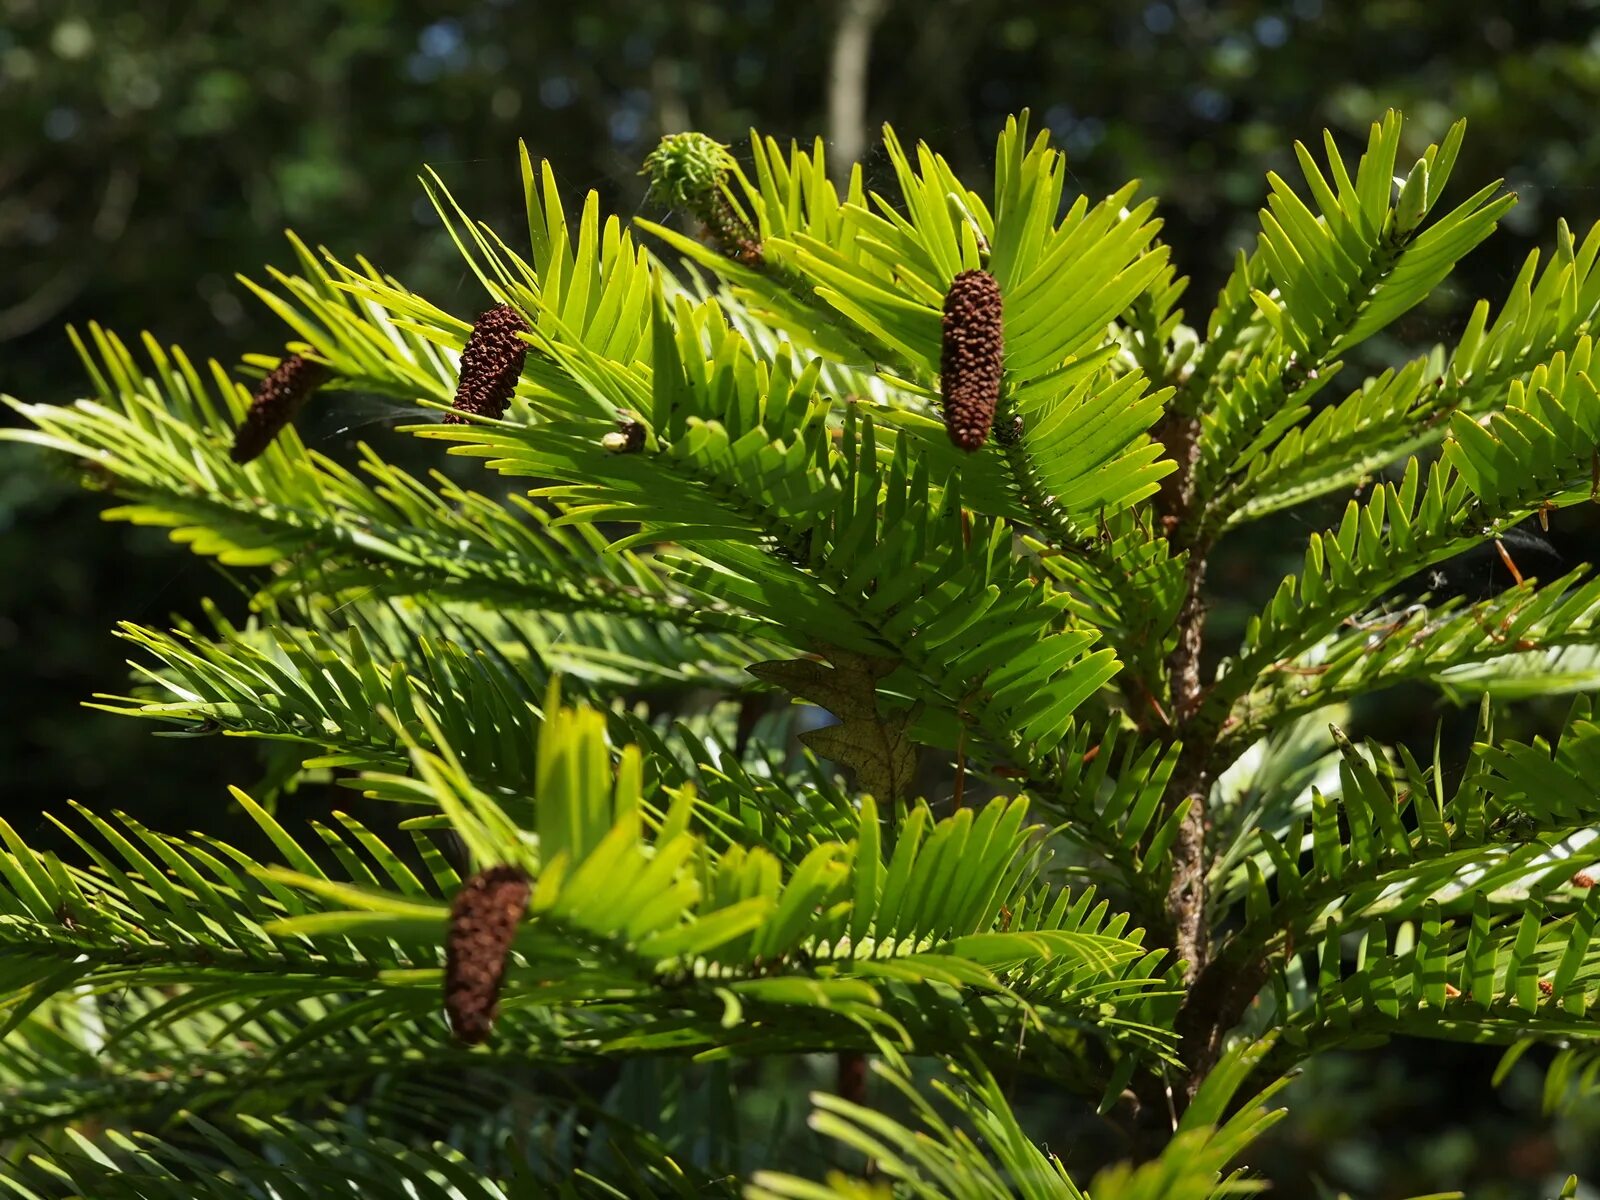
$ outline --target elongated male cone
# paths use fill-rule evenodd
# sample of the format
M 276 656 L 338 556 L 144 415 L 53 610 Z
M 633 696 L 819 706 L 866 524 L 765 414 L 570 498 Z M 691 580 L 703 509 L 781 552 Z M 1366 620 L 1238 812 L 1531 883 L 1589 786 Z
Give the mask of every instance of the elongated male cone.
M 941 388 L 945 421 L 952 443 L 968 452 L 980 449 L 989 435 L 1000 394 L 1003 371 L 1002 299 L 997 281 L 987 271 L 969 270 L 956 275 L 947 293 L 943 310 L 943 335 L 941 361 Z
M 289 354 L 258 385 L 247 413 L 236 431 L 230 455 L 234 463 L 247 463 L 263 453 L 282 429 L 294 419 L 317 388 L 326 381 L 330 373 L 326 366 L 306 359 L 297 354 Z
M 500 419 L 509 406 L 526 359 L 527 344 L 517 334 L 529 331 L 529 325 L 511 305 L 500 305 L 479 315 L 461 357 L 459 382 L 453 404 L 456 411 L 445 416 L 444 423 L 465 423 L 464 413 Z
M 520 867 L 496 865 L 468 878 L 454 897 L 446 936 L 445 1005 L 453 1035 L 461 1042 L 474 1046 L 487 1040 L 496 1016 L 507 955 L 531 895 L 530 878 Z

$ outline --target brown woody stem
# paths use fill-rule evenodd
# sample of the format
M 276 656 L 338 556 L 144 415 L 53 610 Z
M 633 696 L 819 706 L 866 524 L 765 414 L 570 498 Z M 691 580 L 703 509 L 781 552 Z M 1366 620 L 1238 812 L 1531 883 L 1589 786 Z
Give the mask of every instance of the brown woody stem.
M 865 1103 L 867 1088 L 867 1059 L 864 1053 L 856 1051 L 840 1051 L 838 1055 L 836 1092 L 841 1098 L 859 1105 Z
M 1167 659 L 1172 724 L 1183 746 L 1164 799 L 1168 812 L 1187 806 L 1172 849 L 1172 868 L 1165 905 L 1170 944 L 1183 963 L 1187 992 L 1179 1013 L 1180 1053 L 1190 1073 L 1183 1100 L 1191 1096 L 1217 1061 L 1223 1036 L 1237 1016 L 1223 1024 L 1225 1013 L 1239 1003 L 1233 993 L 1251 986 L 1242 976 L 1229 983 L 1210 970 L 1212 950 L 1207 916 L 1208 902 L 1207 804 L 1215 736 L 1196 720 L 1203 694 L 1201 675 L 1205 612 L 1202 593 L 1210 544 L 1194 515 L 1194 474 L 1199 458 L 1200 419 L 1194 415 L 1174 409 L 1164 419 L 1158 433 L 1179 468 L 1164 480 L 1156 505 L 1174 553 L 1187 553 L 1184 598 L 1177 619 L 1176 642 Z

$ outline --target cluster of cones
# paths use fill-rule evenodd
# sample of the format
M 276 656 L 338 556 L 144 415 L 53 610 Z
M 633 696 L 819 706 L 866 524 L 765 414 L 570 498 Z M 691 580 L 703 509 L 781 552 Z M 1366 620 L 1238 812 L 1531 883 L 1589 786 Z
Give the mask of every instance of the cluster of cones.
M 465 423 L 468 414 L 500 419 L 508 408 L 525 364 L 527 345 L 519 335 L 530 331 L 526 320 L 511 305 L 500 305 L 479 315 L 461 357 L 459 378 L 452 412 L 444 417 L 444 423 Z M 230 454 L 234 462 L 244 464 L 261 455 L 333 373 L 325 364 L 291 353 L 261 380 L 236 434 Z

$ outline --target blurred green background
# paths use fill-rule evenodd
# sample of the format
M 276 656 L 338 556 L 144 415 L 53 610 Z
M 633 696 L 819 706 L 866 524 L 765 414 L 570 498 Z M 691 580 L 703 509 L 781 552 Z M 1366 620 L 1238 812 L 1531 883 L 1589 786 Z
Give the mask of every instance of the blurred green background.
M 127 335 L 144 330 L 231 365 L 247 349 L 276 352 L 284 333 L 232 278 L 288 259 L 285 226 L 348 257 L 360 253 L 465 317 L 484 306 L 414 182 L 420 164 L 432 164 L 474 213 L 513 234 L 521 222 L 515 139 L 551 160 L 570 195 L 594 186 L 614 212 L 641 211 L 640 160 L 662 133 L 692 126 L 737 143 L 753 123 L 777 137 L 826 135 L 835 151 L 865 153 L 870 181 L 885 174 L 871 147 L 879 121 L 934 144 L 977 186 L 1003 116 L 1026 105 L 1068 150 L 1075 185 L 1095 197 L 1134 176 L 1160 198 L 1177 259 L 1194 280 L 1185 308 L 1200 321 L 1236 247 L 1249 244 L 1269 168 L 1296 180 L 1291 144 L 1331 128 L 1348 154 L 1387 105 L 1405 109 L 1413 153 L 1462 115 L 1470 119 L 1458 195 L 1501 175 L 1521 198 L 1497 237 L 1475 252 L 1437 297 L 1367 349 L 1369 367 L 1454 335 L 1474 297 L 1500 298 L 1530 247 L 1550 244 L 1559 215 L 1583 232 L 1600 213 L 1600 0 L 1308 0 L 1027 4 L 977 0 L 676 3 L 594 0 L 574 5 L 329 0 L 242 4 L 211 0 L 0 0 L 0 390 L 31 401 L 70 401 L 82 388 L 64 326 L 97 320 Z M 194 614 L 200 594 L 233 595 L 215 571 L 147 532 L 103 524 L 70 473 L 17 445 L 0 445 L 0 814 L 30 833 L 67 797 L 177 826 L 227 821 L 221 783 L 251 781 L 262 762 L 243 742 L 153 738 L 146 727 L 79 708 L 92 692 L 127 689 L 113 622 Z M 1318 1195 L 1313 1180 L 1369 1198 L 1460 1186 L 1475 1198 L 1550 1196 L 1566 1169 L 1600 1170 L 1600 1108 L 1542 1117 L 1533 1061 L 1493 1088 L 1494 1051 L 1403 1046 L 1320 1065 L 1295 1087 L 1297 1114 L 1261 1154 L 1284 1195 Z M 1283 572 L 1323 513 L 1301 513 L 1251 530 L 1216 567 L 1213 630 L 1224 638 Z M 1442 711 L 1424 694 L 1381 701 L 1363 717 L 1428 740 Z M 385 406 L 355 399 L 325 436 L 389 438 Z M 1594 522 L 1575 515 L 1553 533 L 1564 558 L 1591 559 Z

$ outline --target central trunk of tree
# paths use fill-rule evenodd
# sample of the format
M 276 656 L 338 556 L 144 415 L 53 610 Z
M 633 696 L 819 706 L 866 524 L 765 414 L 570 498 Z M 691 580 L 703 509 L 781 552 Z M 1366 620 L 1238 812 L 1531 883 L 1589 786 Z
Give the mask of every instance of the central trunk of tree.
M 1194 474 L 1199 458 L 1200 419 L 1195 415 L 1174 408 L 1157 431 L 1178 468 L 1164 480 L 1156 502 L 1173 555 L 1186 552 L 1184 599 L 1176 623 L 1176 642 L 1167 660 L 1173 730 L 1183 747 L 1164 800 L 1169 810 L 1188 805 L 1172 848 L 1172 870 L 1165 903 L 1170 943 L 1184 965 L 1183 978 L 1188 991 L 1180 1012 L 1181 1052 L 1191 1073 L 1181 1099 L 1192 1096 L 1220 1053 L 1220 1033 L 1215 1027 L 1216 1006 L 1205 998 L 1209 989 L 1200 985 L 1211 959 L 1208 901 L 1207 805 L 1213 736 L 1195 724 L 1202 697 L 1201 664 L 1204 642 L 1205 607 L 1202 596 L 1209 546 L 1190 521 L 1194 498 Z

